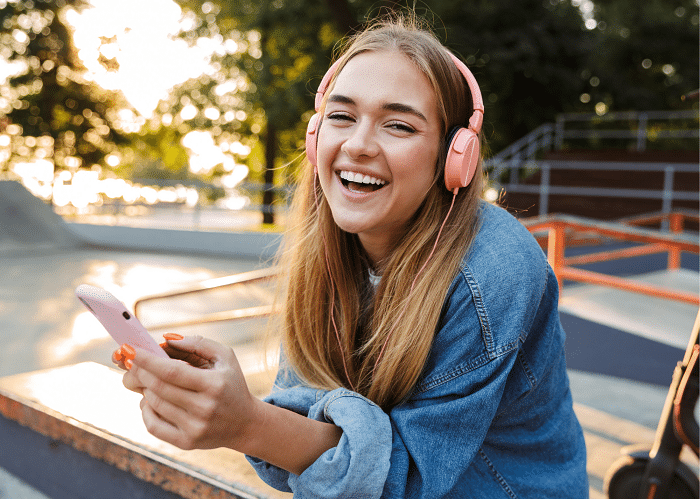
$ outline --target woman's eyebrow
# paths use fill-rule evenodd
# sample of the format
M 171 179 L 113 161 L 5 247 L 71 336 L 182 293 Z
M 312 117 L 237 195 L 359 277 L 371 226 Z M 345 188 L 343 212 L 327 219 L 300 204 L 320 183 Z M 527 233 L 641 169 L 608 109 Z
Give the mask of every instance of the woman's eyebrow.
M 428 121 L 424 114 L 419 111 L 413 107 L 409 105 L 400 103 L 387 103 L 382 106 L 383 109 L 396 112 L 412 114 L 426 122 Z
M 413 107 L 409 105 L 401 103 L 386 103 L 382 105 L 382 109 L 402 113 L 406 113 L 414 115 L 426 122 L 428 121 L 424 114 Z M 331 94 L 328 98 L 328 102 L 332 102 L 344 104 L 355 105 L 355 101 L 351 98 L 340 94 Z

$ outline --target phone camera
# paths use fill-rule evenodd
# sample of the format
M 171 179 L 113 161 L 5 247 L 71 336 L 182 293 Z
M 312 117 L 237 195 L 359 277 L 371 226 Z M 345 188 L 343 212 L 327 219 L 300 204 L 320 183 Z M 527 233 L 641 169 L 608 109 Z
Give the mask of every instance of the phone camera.
M 122 314 L 125 319 L 128 320 L 131 318 L 130 314 L 126 311 L 125 310 Z

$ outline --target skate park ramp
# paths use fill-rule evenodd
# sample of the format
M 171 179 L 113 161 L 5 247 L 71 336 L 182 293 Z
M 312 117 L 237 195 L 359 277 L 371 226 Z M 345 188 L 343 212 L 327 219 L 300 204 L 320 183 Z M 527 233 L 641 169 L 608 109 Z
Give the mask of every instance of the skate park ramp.
M 0 180 L 0 250 L 7 249 L 20 249 L 30 247 L 71 247 L 80 245 L 80 240 L 70 232 L 62 218 L 54 212 L 50 206 L 30 193 L 26 188 L 16 181 Z

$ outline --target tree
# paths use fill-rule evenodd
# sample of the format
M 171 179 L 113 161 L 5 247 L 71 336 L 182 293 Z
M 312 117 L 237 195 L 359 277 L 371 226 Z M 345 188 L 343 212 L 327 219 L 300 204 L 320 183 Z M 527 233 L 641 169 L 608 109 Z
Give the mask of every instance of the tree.
M 208 140 L 219 148 L 219 154 L 213 156 L 218 163 L 199 164 L 192 160 L 190 176 L 195 175 L 199 179 L 224 186 L 242 180 L 241 170 L 247 172 L 247 167 L 241 163 L 249 155 L 256 142 L 254 138 L 259 131 L 261 120 L 246 96 L 250 82 L 240 68 L 242 54 L 257 47 L 256 35 L 233 30 L 227 33 L 226 41 L 219 33 L 217 25 L 189 12 L 188 28 L 179 35 L 193 45 L 201 43 L 203 38 L 209 39 L 216 48 L 210 62 L 210 69 L 202 74 L 176 85 L 167 98 L 160 102 L 153 117 L 136 138 L 136 147 L 143 150 L 145 143 L 167 148 L 167 142 L 157 140 L 156 136 L 165 135 L 171 137 L 172 143 L 180 147 L 194 140 Z M 221 188 L 216 193 L 224 193 Z
M 304 131 L 313 105 L 312 78 L 323 74 L 327 68 L 333 46 L 343 34 L 334 23 L 334 18 L 325 3 L 302 0 L 291 0 L 272 2 L 255 2 L 247 0 L 220 1 L 180 0 L 180 4 L 203 18 L 195 36 L 219 37 L 226 39 L 244 37 L 247 47 L 238 54 L 222 54 L 215 62 L 224 70 L 234 70 L 247 81 L 242 93 L 249 106 L 245 111 L 247 122 L 239 125 L 240 131 L 248 131 L 262 142 L 263 167 L 260 173 L 265 186 L 263 198 L 263 219 L 265 223 L 273 223 L 274 173 L 281 165 L 291 162 L 303 147 Z M 344 23 L 350 22 L 347 9 L 339 9 L 345 13 Z
M 486 135 L 493 148 L 498 150 L 546 121 L 554 120 L 555 113 L 575 108 L 585 83 L 580 74 L 592 44 L 592 35 L 584 28 L 580 13 L 568 2 L 531 0 L 515 3 L 504 0 L 469 2 L 446 0 L 427 3 L 421 13 L 435 21 L 439 37 L 465 59 L 478 78 L 486 101 Z M 363 20 L 378 13 L 401 9 L 399 2 L 372 3 L 360 0 L 282 0 L 260 3 L 244 0 L 221 2 L 182 0 L 180 4 L 195 11 L 208 10 L 205 16 L 216 22 L 218 31 L 251 30 L 260 33 L 259 51 L 247 52 L 236 62 L 251 82 L 251 91 L 246 96 L 264 118 L 263 133 L 266 155 L 265 182 L 269 185 L 276 167 L 289 160 L 303 148 L 304 131 L 312 110 L 314 89 L 331 62 L 333 49 L 341 38 L 360 26 Z
M 104 164 L 104 160 L 118 145 L 127 143 L 127 138 L 115 125 L 117 118 L 113 112 L 115 103 L 125 104 L 119 95 L 102 89 L 83 78 L 83 68 L 77 55 L 65 16 L 68 9 L 82 9 L 85 5 L 84 0 L 9 0 L 2 3 L 0 10 L 0 37 L 2 41 L 2 56 L 7 64 L 18 69 L 1 87 L 0 110 L 4 116 L 0 125 L 0 132 L 12 137 L 10 144 L 11 153 L 0 167 L 8 167 L 14 162 L 49 158 L 58 169 L 75 170 L 82 167 Z
M 517 2 L 506 0 L 483 0 L 476 2 L 444 2 L 434 8 L 438 18 L 444 20 L 444 42 L 465 60 L 479 82 L 485 104 L 484 134 L 490 149 L 497 152 L 545 122 L 553 121 L 557 113 L 576 110 L 585 82 L 580 73 L 585 66 L 593 41 L 592 33 L 585 29 L 580 13 L 568 0 L 524 0 Z
M 634 2 L 630 0 L 544 0 L 473 0 L 426 0 L 418 13 L 429 19 L 441 40 L 466 61 L 479 82 L 486 105 L 484 132 L 490 150 L 496 152 L 562 112 L 593 111 L 602 100 L 608 109 L 640 109 L 673 107 L 669 99 L 687 91 L 697 75 L 697 8 L 692 9 L 693 0 Z M 404 3 L 387 1 L 378 3 L 361 0 L 276 0 L 272 2 L 255 2 L 251 0 L 177 0 L 202 20 L 196 36 L 220 36 L 224 39 L 231 33 L 255 33 L 259 37 L 236 58 L 220 58 L 222 68 L 236 67 L 250 84 L 243 97 L 249 105 L 248 116 L 256 123 L 241 128 L 264 141 L 266 156 L 263 172 L 268 185 L 272 183 L 272 173 L 292 160 L 303 148 L 305 126 L 313 110 L 313 93 L 329 64 L 338 41 L 372 15 L 401 8 Z M 653 61 L 646 80 L 638 74 L 648 61 Z M 596 21 L 581 14 L 589 8 Z M 286 179 L 293 179 L 293 170 L 286 170 Z
M 596 17 L 598 21 L 596 43 L 589 59 L 590 79 L 586 91 L 591 97 L 591 105 L 601 102 L 611 109 L 620 110 L 669 110 L 687 107 L 680 96 L 697 89 L 700 57 L 698 38 L 698 3 L 694 0 L 646 0 L 642 2 L 627 0 L 596 0 Z

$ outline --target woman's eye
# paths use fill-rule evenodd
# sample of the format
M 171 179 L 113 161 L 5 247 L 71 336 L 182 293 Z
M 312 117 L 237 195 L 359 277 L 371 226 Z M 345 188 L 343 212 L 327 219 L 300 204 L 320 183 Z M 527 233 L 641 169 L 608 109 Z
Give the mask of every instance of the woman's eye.
M 409 133 L 415 133 L 416 130 L 412 127 L 406 124 L 402 123 L 391 123 L 390 122 L 389 127 L 398 131 Z
M 327 117 L 327 119 L 333 120 L 344 121 L 352 121 L 352 117 L 346 114 L 342 113 L 330 113 Z

